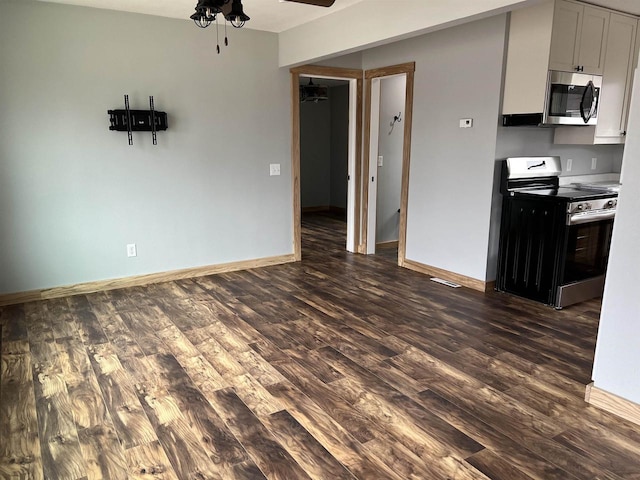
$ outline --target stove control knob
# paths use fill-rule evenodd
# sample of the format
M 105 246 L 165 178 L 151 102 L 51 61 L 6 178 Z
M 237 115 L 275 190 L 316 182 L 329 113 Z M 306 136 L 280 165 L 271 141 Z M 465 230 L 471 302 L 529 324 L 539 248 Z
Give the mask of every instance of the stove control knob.
M 587 210 L 591 210 L 592 208 L 592 204 L 588 203 L 585 204 L 585 209 Z
M 606 204 L 606 208 L 613 208 L 615 206 L 614 201 L 615 200 L 609 200 Z
M 576 206 L 576 210 L 578 211 L 582 211 L 584 209 L 584 205 L 583 204 L 579 204 Z

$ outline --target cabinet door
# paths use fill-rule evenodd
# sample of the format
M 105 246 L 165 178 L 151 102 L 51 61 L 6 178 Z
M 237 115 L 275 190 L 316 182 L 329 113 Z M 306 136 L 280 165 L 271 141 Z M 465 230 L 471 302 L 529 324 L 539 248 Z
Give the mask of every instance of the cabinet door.
M 575 63 L 580 66 L 584 73 L 602 75 L 603 73 L 608 31 L 610 22 L 610 12 L 600 9 L 586 6 L 584 10 L 581 33 L 579 43 L 578 55 Z
M 603 69 L 610 14 L 607 10 L 583 5 L 564 0 L 557 0 L 554 15 L 549 69 L 553 70 L 568 71 L 580 71 L 581 73 L 602 75 Z
M 638 21 L 633 17 L 612 13 L 607 42 L 606 57 L 596 131 L 596 143 L 623 143 L 630 97 L 634 65 L 635 49 Z
M 551 47 L 549 68 L 552 70 L 569 71 L 574 71 L 577 65 L 576 61 L 579 55 L 580 39 L 582 25 L 583 21 L 584 6 L 562 0 L 557 0 L 554 15 L 552 33 Z

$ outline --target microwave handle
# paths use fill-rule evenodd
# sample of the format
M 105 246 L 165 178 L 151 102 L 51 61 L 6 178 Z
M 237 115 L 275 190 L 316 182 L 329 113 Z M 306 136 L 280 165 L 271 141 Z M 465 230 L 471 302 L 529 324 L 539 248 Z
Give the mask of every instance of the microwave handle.
M 598 95 L 596 95 L 596 89 L 594 85 L 593 90 L 594 88 L 594 93 L 591 107 L 589 115 L 589 119 L 592 119 L 597 113 L 597 111 L 599 99 Z
M 595 95 L 595 87 L 592 81 L 589 81 L 583 93 L 582 99 L 580 105 L 580 112 L 584 123 L 588 123 L 593 116 L 596 110 L 597 102 L 597 98 Z M 591 96 L 592 100 L 588 112 L 585 111 L 585 100 L 589 91 L 591 91 Z

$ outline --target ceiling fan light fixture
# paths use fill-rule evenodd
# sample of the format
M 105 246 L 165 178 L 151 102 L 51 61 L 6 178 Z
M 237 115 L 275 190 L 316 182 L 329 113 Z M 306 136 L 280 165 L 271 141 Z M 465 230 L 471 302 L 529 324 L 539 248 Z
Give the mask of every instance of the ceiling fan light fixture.
M 198 27 L 205 28 L 211 25 L 216 19 L 217 14 L 222 12 L 222 6 L 230 0 L 199 0 L 195 8 L 195 13 L 190 16 L 190 17 Z
M 245 14 L 243 10 L 243 6 L 241 0 L 233 0 L 230 12 L 224 17 L 231 23 L 231 25 L 236 28 L 242 28 L 246 21 L 250 20 L 250 17 Z
M 324 85 L 318 85 L 314 84 L 312 78 L 309 78 L 309 83 L 306 85 L 300 85 L 299 92 L 300 90 L 300 102 L 305 103 L 311 102 L 316 103 L 328 100 L 328 86 Z
M 198 27 L 202 28 L 206 28 L 211 25 L 212 21 L 213 20 L 207 20 L 207 17 L 198 12 L 193 13 L 190 17 Z
M 217 26 L 217 15 L 222 14 L 226 20 L 235 28 L 242 28 L 246 22 L 250 20 L 249 16 L 245 14 L 241 0 L 198 0 L 195 8 L 195 12 L 190 17 L 199 28 L 206 28 L 215 22 Z M 327 7 L 332 6 L 335 0 L 287 0 L 289 1 Z M 225 36 L 224 43 L 228 46 L 228 39 L 226 33 L 226 22 L 225 25 Z M 318 95 L 315 101 L 326 99 L 322 95 Z M 220 45 L 218 41 L 216 50 L 220 53 Z M 215 33 L 218 35 L 218 26 Z

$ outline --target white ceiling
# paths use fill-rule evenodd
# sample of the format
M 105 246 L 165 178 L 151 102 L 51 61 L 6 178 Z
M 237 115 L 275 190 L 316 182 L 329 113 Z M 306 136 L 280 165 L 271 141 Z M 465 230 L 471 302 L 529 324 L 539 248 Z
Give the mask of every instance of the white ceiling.
M 589 3 L 602 6 L 623 12 L 629 13 L 640 16 L 640 0 L 585 0 Z
M 252 19 L 246 24 L 246 28 L 274 32 L 278 33 L 343 9 L 364 0 L 336 0 L 334 5 L 328 8 L 277 0 L 243 0 L 244 11 Z M 50 2 L 146 14 L 189 20 L 189 16 L 193 13 L 198 0 L 39 0 Z
M 360 2 L 371 2 L 374 9 L 375 0 L 336 0 L 334 5 L 329 8 L 320 7 L 278 0 L 243 0 L 245 12 L 252 19 L 246 24 L 246 28 L 274 32 L 278 33 L 336 12 Z M 187 19 L 194 11 L 197 0 L 38 0 L 49 2 L 131 12 L 183 19 Z M 587 2 L 640 16 L 640 0 L 586 0 Z M 444 0 L 409 0 L 422 2 L 431 1 L 441 2 Z M 392 4 L 397 0 L 391 0 Z

